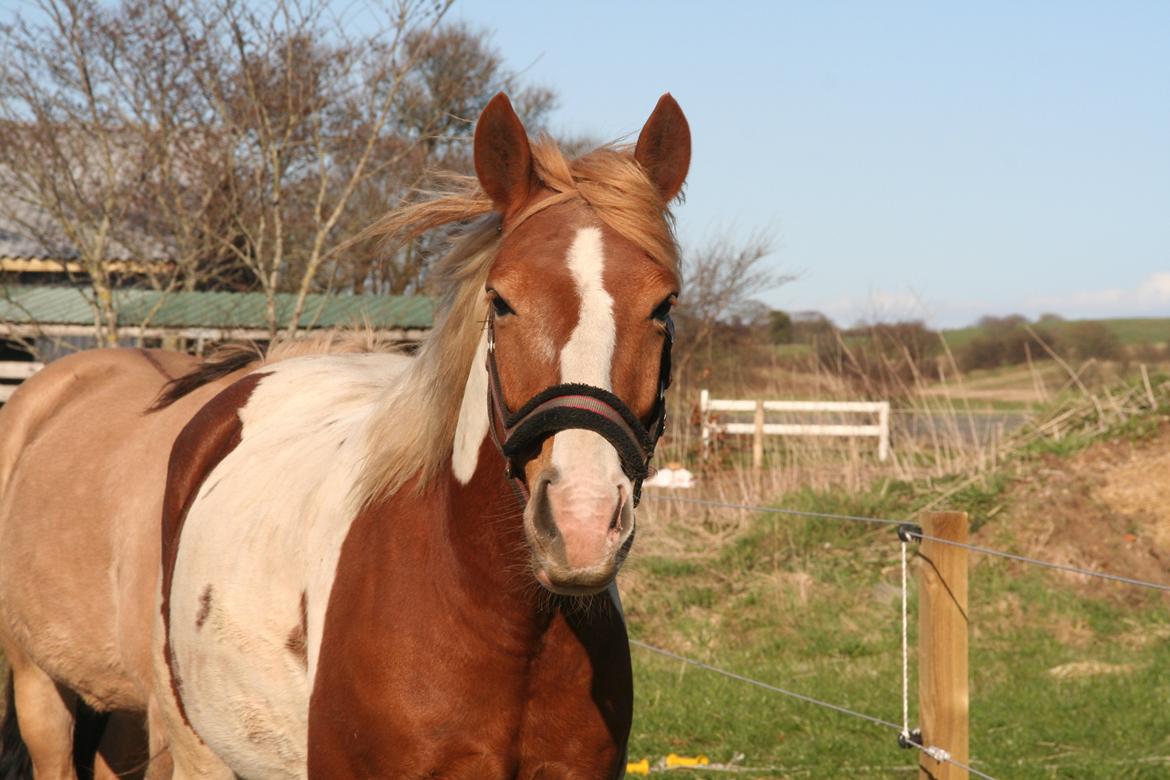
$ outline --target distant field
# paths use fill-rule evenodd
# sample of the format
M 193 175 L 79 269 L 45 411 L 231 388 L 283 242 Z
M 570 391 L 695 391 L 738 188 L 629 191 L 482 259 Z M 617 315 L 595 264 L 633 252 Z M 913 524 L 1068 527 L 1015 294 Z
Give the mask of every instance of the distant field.
M 1121 342 L 1126 345 L 1160 344 L 1170 341 L 1170 318 L 1121 318 L 1097 320 L 1115 333 Z M 976 325 L 966 328 L 943 330 L 942 334 L 951 348 L 956 349 L 963 346 L 984 330 Z M 1080 320 L 1068 320 L 1046 325 L 1058 333 Z

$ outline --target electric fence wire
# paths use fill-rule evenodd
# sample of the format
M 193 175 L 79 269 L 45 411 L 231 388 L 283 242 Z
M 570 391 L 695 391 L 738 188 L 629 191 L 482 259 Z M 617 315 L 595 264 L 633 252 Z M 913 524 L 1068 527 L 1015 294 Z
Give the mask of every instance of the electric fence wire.
M 769 514 L 897 527 L 901 543 L 902 599 L 902 725 L 744 676 L 632 639 L 630 644 L 672 659 L 745 683 L 896 731 L 901 745 L 916 748 L 937 761 L 949 763 L 987 780 L 995 780 L 991 776 L 954 759 L 947 751 L 936 746 L 918 744 L 909 729 L 909 694 L 907 546 L 908 539 L 928 540 L 966 549 L 973 552 L 1065 572 L 1170 593 L 1170 585 L 1166 585 L 1016 554 L 987 547 L 954 541 L 925 533 L 913 523 L 903 520 L 763 506 L 649 493 L 652 499 L 723 509 L 730 509 Z
M 1029 557 L 972 544 L 945 539 L 915 530 L 908 533 L 915 538 L 933 541 L 937 543 L 963 548 L 970 551 L 1073 574 L 1081 575 L 1164 592 L 1170 592 L 1170 585 L 1161 584 L 1095 570 L 1091 570 L 1069 565 Z
M 629 644 L 668 658 L 747 684 L 851 717 L 863 720 L 901 734 L 904 728 L 895 723 L 810 696 L 764 682 L 690 658 L 636 639 L 630 638 Z M 994 777 L 953 758 L 946 750 L 932 745 L 922 745 L 912 741 L 904 743 L 912 746 L 936 761 L 953 765 L 985 780 L 996 780 Z
M 982 546 L 950 540 L 927 534 L 918 529 L 908 532 L 915 538 L 963 548 L 982 554 L 1074 574 L 1170 593 L 1170 585 L 1152 582 L 1110 573 L 1034 558 Z M 648 493 L 648 497 L 660 501 L 690 504 L 712 508 L 734 509 L 766 514 L 777 514 L 808 518 L 854 522 L 876 525 L 895 526 L 914 525 L 911 521 L 801 510 L 689 498 L 679 496 Z

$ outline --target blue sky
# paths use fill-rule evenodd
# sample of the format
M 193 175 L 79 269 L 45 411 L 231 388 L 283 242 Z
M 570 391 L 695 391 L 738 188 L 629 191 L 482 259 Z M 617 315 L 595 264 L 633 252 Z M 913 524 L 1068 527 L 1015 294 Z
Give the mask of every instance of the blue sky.
M 510 66 L 557 91 L 562 101 L 551 122 L 554 132 L 632 139 L 662 92 L 672 91 L 691 120 L 695 146 L 686 202 L 677 210 L 683 243 L 694 248 L 722 232 L 742 239 L 759 228 L 771 232 L 777 249 L 767 262 L 798 279 L 762 296 L 779 309 L 820 309 L 842 324 L 868 319 L 922 318 L 939 327 L 967 324 L 982 314 L 1057 312 L 1069 317 L 1170 316 L 1170 1 L 1052 2 L 769 2 L 457 0 L 451 16 L 494 31 L 494 41 Z M 337 0 L 340 13 L 358 21 L 378 0 Z M 0 0 L 6 18 L 15 9 L 36 14 L 33 0 Z
M 764 296 L 766 303 L 787 309 L 821 309 L 845 325 L 861 318 L 921 317 L 940 327 L 966 324 L 981 314 L 1060 312 L 1068 317 L 1170 315 L 1170 2 L 895 3 L 501 2 L 462 0 L 453 15 L 495 30 L 494 41 L 512 67 L 526 68 L 526 78 L 552 87 L 562 96 L 552 129 L 609 138 L 636 133 L 661 91 L 672 91 L 691 120 L 695 146 L 686 202 L 678 211 L 681 238 L 693 246 L 724 230 L 742 236 L 763 227 L 775 236 L 774 267 L 799 279 Z

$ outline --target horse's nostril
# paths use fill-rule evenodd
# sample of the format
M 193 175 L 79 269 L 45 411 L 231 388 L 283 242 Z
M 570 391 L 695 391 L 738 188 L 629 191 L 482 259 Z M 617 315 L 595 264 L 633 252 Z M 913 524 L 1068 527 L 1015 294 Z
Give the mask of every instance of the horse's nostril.
M 538 479 L 536 489 L 532 495 L 536 502 L 534 507 L 533 520 L 536 531 L 549 540 L 554 540 L 559 536 L 548 493 L 548 487 L 555 481 L 557 474 L 549 476 L 542 476 Z

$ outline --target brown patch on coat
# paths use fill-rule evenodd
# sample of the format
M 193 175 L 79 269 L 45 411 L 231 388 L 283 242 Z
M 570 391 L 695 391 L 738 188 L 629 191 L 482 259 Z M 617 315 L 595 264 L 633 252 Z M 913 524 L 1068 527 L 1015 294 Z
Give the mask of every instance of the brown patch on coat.
M 329 601 L 309 711 L 309 777 L 442 777 L 449 778 L 620 777 L 632 713 L 632 682 L 624 623 L 605 597 L 583 605 L 542 596 L 528 571 L 520 504 L 501 475 L 504 461 L 486 437 L 479 452 L 480 467 L 468 486 L 451 479 L 417 493 L 410 481 L 393 497 L 373 502 L 357 516 L 343 545 Z
M 196 616 L 196 629 L 201 629 L 209 615 L 211 606 L 212 596 L 212 587 L 209 583 L 200 597 L 200 605 L 199 610 Z
M 300 602 L 300 621 L 290 632 L 285 644 L 286 648 L 296 657 L 303 667 L 307 668 L 307 593 L 302 591 Z
M 161 540 L 162 548 L 162 614 L 164 625 L 164 657 L 171 675 L 171 686 L 180 714 L 190 727 L 180 693 L 180 679 L 175 666 L 169 640 L 171 589 L 183 525 L 201 485 L 214 468 L 240 443 L 242 426 L 238 412 L 247 403 L 256 387 L 268 373 L 255 373 L 242 378 L 218 394 L 195 414 L 179 434 L 173 445 L 168 465 L 167 480 L 163 503 Z

